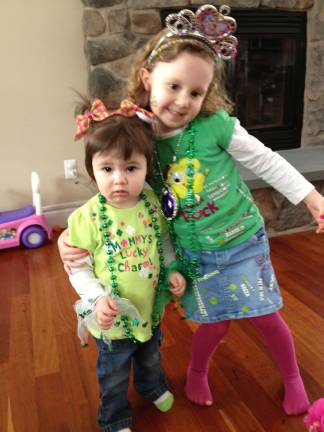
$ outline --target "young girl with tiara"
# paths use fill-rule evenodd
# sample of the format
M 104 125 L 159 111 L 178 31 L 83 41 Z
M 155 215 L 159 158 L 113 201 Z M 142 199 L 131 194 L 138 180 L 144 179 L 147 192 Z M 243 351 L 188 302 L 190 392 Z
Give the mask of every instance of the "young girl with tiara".
M 98 347 L 97 376 L 100 389 L 100 404 L 98 415 L 100 430 L 107 432 L 129 432 L 132 423 L 130 406 L 127 396 L 131 368 L 133 364 L 135 390 L 152 403 L 162 412 L 170 409 L 173 403 L 173 396 L 169 391 L 161 366 L 160 344 L 161 340 L 160 322 L 165 304 L 170 300 L 171 294 L 181 296 L 185 289 L 185 278 L 176 270 L 178 262 L 174 261 L 166 223 L 159 209 L 159 202 L 153 191 L 144 186 L 153 152 L 152 129 L 145 123 L 152 115 L 126 100 L 122 102 L 120 109 L 108 112 L 101 100 L 95 99 L 91 105 L 85 105 L 77 119 L 78 128 L 76 138 L 85 137 L 85 163 L 88 174 L 96 182 L 99 193 L 71 214 L 68 220 L 69 244 L 91 251 L 91 256 L 81 259 L 83 266 L 71 270 L 70 280 L 81 299 L 74 305 L 78 316 L 78 333 L 83 344 L 87 343 L 87 332 L 92 333 Z
M 194 13 L 187 9 L 166 17 L 166 28 L 150 41 L 137 58 L 129 82 L 129 96 L 141 106 L 151 109 L 156 118 L 153 127 L 155 132 L 154 173 L 151 184 L 161 200 L 162 209 L 169 223 L 175 251 L 192 281 L 195 303 L 183 301 L 186 317 L 201 324 L 193 336 L 191 361 L 187 371 L 186 394 L 193 403 L 210 406 L 213 400 L 208 381 L 208 369 L 210 360 L 219 343 L 227 333 L 231 320 L 248 318 L 251 324 L 260 331 L 281 373 L 284 385 L 283 408 L 287 414 L 299 414 L 307 410 L 309 402 L 297 363 L 293 339 L 290 330 L 278 311 L 282 306 L 282 299 L 270 259 L 268 241 L 264 226 L 264 221 L 236 167 L 236 159 L 284 195 L 295 205 L 303 200 L 318 224 L 317 233 L 324 232 L 324 199 L 307 180 L 277 153 L 273 152 L 245 130 L 237 119 L 229 115 L 231 105 L 225 93 L 222 81 L 222 60 L 229 60 L 236 55 L 237 40 L 232 34 L 236 28 L 235 20 L 229 16 L 230 9 L 226 6 L 218 8 L 205 4 Z M 63 235 L 60 241 L 61 256 L 66 265 L 76 266 L 73 259 L 81 254 L 80 250 L 74 251 L 65 244 Z

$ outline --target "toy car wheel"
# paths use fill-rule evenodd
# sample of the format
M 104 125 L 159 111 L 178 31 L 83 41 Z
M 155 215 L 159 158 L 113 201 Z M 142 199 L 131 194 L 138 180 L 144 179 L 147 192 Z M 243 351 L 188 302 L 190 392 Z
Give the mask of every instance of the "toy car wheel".
M 46 239 L 46 234 L 44 230 L 41 227 L 37 226 L 30 226 L 23 231 L 21 237 L 21 242 L 25 247 L 30 248 L 35 248 L 39 247 L 45 243 Z

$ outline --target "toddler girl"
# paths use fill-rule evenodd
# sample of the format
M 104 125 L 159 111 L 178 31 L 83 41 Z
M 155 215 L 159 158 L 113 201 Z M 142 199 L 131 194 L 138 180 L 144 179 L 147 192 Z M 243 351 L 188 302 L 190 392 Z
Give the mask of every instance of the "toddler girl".
M 161 340 L 160 322 L 164 306 L 170 298 L 168 280 L 173 294 L 182 295 L 185 288 L 185 281 L 182 275 L 175 271 L 176 262 L 170 262 L 172 248 L 168 247 L 167 227 L 159 210 L 159 203 L 153 191 L 144 186 L 152 155 L 152 133 L 148 125 L 135 114 L 147 120 L 150 114 L 127 102 L 123 102 L 119 111 L 108 112 L 102 102 L 96 98 L 91 106 L 84 106 L 84 113 L 77 117 L 78 129 L 76 138 L 86 135 L 85 163 L 89 176 L 96 182 L 99 192 L 81 207 L 71 214 L 68 221 L 69 241 L 71 245 L 89 250 L 91 256 L 81 259 L 83 266 L 71 271 L 70 280 L 81 299 L 76 305 L 79 321 L 79 334 L 84 344 L 87 330 L 94 336 L 98 348 L 97 375 L 100 388 L 100 404 L 98 420 L 101 431 L 130 431 L 131 421 L 131 409 L 127 396 L 131 365 L 133 365 L 135 389 L 146 399 L 153 402 L 160 411 L 166 411 L 172 407 L 173 395 L 169 392 L 161 366 L 160 346 Z

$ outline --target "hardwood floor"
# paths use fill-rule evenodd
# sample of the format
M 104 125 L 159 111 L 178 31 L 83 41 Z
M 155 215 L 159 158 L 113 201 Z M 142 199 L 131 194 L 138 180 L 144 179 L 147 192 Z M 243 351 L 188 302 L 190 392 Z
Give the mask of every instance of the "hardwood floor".
M 95 376 L 96 348 L 92 342 L 88 348 L 81 348 L 76 335 L 76 323 L 72 304 L 78 298 L 70 286 L 59 259 L 55 241 L 33 251 L 17 248 L 0 251 L 1 298 L 0 309 L 0 432 L 97 432 L 96 415 L 98 400 L 98 389 Z M 258 334 L 245 320 L 234 322 L 226 339 L 219 347 L 211 365 L 210 382 L 215 400 L 213 407 L 198 407 L 186 400 L 183 389 L 186 369 L 190 355 L 190 341 L 195 325 L 181 319 L 176 311 L 169 307 L 164 322 L 165 338 L 163 348 L 164 365 L 171 389 L 177 398 L 174 407 L 170 412 L 162 414 L 130 390 L 130 396 L 134 409 L 134 432 L 259 432 L 304 432 L 303 416 L 287 417 L 281 409 L 282 388 L 278 372 Z M 312 401 L 324 396 L 324 237 L 310 232 L 288 235 L 271 239 L 272 256 L 285 302 L 282 312 L 294 334 L 298 358 L 303 378 Z

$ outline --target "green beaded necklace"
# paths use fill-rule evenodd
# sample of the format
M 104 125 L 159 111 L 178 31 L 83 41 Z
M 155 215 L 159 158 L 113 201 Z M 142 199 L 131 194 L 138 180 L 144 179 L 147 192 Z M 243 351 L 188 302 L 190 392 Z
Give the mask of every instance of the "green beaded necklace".
M 189 138 L 189 144 L 185 153 L 188 159 L 188 163 L 186 168 L 187 180 L 187 194 L 185 200 L 185 206 L 187 210 L 188 222 L 190 229 L 190 240 L 191 246 L 190 250 L 195 253 L 197 253 L 199 249 L 196 238 L 197 240 L 195 225 L 195 218 L 194 220 L 193 215 L 195 200 L 195 196 L 193 190 L 193 179 L 195 171 L 194 169 L 193 160 L 195 156 L 195 129 L 191 122 L 185 131 Z M 190 260 L 183 255 L 180 243 L 175 233 L 174 222 L 175 224 L 175 219 L 167 220 L 167 221 L 172 242 L 176 255 L 182 264 L 189 278 L 194 280 L 200 277 L 199 269 L 199 259 L 195 256 Z M 164 179 L 160 163 L 159 164 L 157 149 L 155 150 L 155 164 L 154 177 L 160 184 L 159 189 L 162 189 L 164 185 Z
M 166 275 L 166 269 L 160 230 L 157 218 L 154 214 L 154 211 L 145 193 L 141 193 L 140 197 L 144 202 L 145 207 L 150 215 L 152 221 L 156 239 L 157 249 L 159 257 L 159 266 L 160 264 L 158 283 L 156 289 L 155 301 L 151 316 L 152 320 L 152 326 L 155 327 L 159 324 L 161 316 L 160 304 L 159 300 L 161 296 L 162 285 L 165 281 Z M 98 196 L 101 224 L 99 230 L 102 232 L 104 240 L 105 248 L 107 255 L 107 269 L 112 290 L 112 294 L 116 297 L 120 297 L 120 291 L 118 283 L 117 273 L 114 264 L 113 249 L 109 247 L 111 245 L 110 234 L 108 229 L 113 223 L 107 212 L 106 199 L 100 192 Z M 130 320 L 127 315 L 122 315 L 120 318 L 125 336 L 134 342 L 137 341 L 131 329 L 131 325 L 136 328 L 139 324 L 138 320 Z M 146 326 L 147 322 L 141 325 Z

